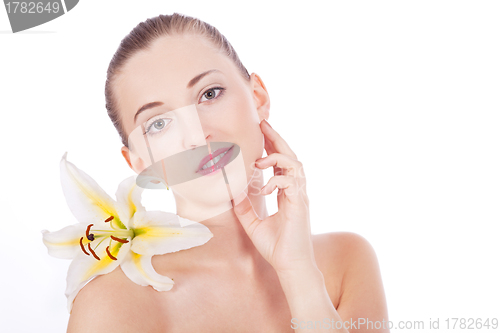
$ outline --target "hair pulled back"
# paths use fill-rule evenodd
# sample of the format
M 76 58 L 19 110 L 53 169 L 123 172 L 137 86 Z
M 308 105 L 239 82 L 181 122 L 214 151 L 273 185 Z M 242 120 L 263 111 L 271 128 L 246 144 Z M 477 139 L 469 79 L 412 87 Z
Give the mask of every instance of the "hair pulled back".
M 112 88 L 113 82 L 126 62 L 137 53 L 142 50 L 148 49 L 153 42 L 160 37 L 170 35 L 180 35 L 186 33 L 193 33 L 205 38 L 224 54 L 228 56 L 234 63 L 245 79 L 250 80 L 250 76 L 247 70 L 241 62 L 236 52 L 224 36 L 214 27 L 198 19 L 177 13 L 170 15 L 160 15 L 156 17 L 150 18 L 138 24 L 127 36 L 123 38 L 108 67 L 105 88 L 105 101 L 108 114 L 119 135 L 124 146 L 128 147 L 128 142 L 117 105 L 116 96 Z

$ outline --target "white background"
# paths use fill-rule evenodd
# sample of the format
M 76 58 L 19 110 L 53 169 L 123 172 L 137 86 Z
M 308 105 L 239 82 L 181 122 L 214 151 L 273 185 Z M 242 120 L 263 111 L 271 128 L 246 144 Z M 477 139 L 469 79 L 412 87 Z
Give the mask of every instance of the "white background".
M 81 1 L 74 9 L 58 19 L 21 33 L 11 34 L 6 11 L 0 8 L 0 65 L 1 169 L 0 300 L 0 324 L 2 332 L 65 332 L 68 318 L 64 293 L 68 261 L 50 257 L 42 242 L 41 229 L 53 231 L 76 222 L 66 205 L 59 181 L 59 159 L 68 150 L 68 159 L 91 176 L 112 196 L 121 180 L 133 174 L 120 154 L 120 140 L 105 111 L 104 88 L 107 66 L 121 39 L 138 23 L 156 15 L 178 12 L 199 18 L 215 26 L 230 40 L 248 70 L 260 74 L 271 96 L 270 124 L 283 136 L 305 166 L 313 233 L 349 231 L 363 235 L 375 248 L 382 273 L 391 321 L 424 321 L 426 329 L 430 318 L 441 320 L 441 329 L 447 317 L 500 318 L 499 290 L 500 146 L 500 4 L 496 1 L 359 1 L 340 2 L 202 1 Z M 143 198 L 147 208 L 159 207 L 175 212 L 171 192 L 149 190 Z M 268 198 L 270 214 L 276 212 L 275 195 Z

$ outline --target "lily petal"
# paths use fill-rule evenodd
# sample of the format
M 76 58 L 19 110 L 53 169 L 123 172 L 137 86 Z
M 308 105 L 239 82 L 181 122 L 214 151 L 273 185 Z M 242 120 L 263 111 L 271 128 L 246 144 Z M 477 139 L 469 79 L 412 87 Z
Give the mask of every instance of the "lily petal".
M 120 266 L 122 270 L 129 279 L 137 284 L 144 286 L 151 285 L 156 291 L 168 291 L 173 287 L 174 281 L 167 277 L 159 274 L 153 268 L 151 260 L 153 256 L 146 255 L 146 256 L 134 253 L 133 251 L 129 251 L 126 257 Z
M 68 298 L 68 310 L 71 311 L 73 302 L 79 291 L 93 278 L 99 275 L 106 274 L 112 271 L 119 266 L 126 256 L 127 252 L 130 252 L 130 243 L 124 243 L 114 242 L 109 248 L 110 253 L 118 260 L 111 259 L 107 254 L 106 249 L 109 243 L 106 241 L 93 250 L 100 259 L 101 260 L 96 260 L 92 255 L 88 256 L 83 253 L 77 255 L 70 264 L 67 277 L 67 286 L 65 294 Z
M 78 224 L 74 224 L 63 228 L 55 232 L 50 232 L 47 230 L 42 230 L 43 242 L 48 249 L 49 256 L 50 255 L 57 258 L 66 259 L 73 259 L 78 253 L 82 253 L 80 246 L 80 238 L 85 234 L 86 226 L 80 223 Z
M 117 212 L 115 208 L 116 202 L 89 176 L 84 172 L 79 169 L 73 164 L 66 160 L 67 153 L 65 153 L 60 162 L 62 188 L 68 205 L 73 214 L 79 222 L 84 223 L 99 221 L 103 221 L 111 216 L 118 216 Z M 120 227 L 125 228 L 119 220 L 114 223 L 117 223 Z
M 135 237 L 133 238 L 131 250 L 136 253 L 144 255 L 156 255 L 174 252 L 205 244 L 213 235 L 207 227 L 202 224 L 195 222 L 181 228 L 179 216 L 175 214 L 161 211 L 142 212 L 137 212 L 134 216 L 133 221 Z
M 118 204 L 117 208 L 120 219 L 125 225 L 128 229 L 129 225 L 129 221 L 136 212 L 140 211 L 144 211 L 145 209 L 141 203 L 141 196 L 144 189 L 140 187 L 136 184 L 136 176 L 131 176 L 121 182 L 118 188 L 116 193 L 117 203 Z

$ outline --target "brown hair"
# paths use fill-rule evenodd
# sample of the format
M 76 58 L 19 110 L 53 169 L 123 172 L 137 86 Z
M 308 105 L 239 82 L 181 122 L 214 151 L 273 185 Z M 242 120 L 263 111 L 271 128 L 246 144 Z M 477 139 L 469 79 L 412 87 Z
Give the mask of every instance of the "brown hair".
M 148 49 L 153 42 L 160 37 L 168 35 L 187 33 L 194 33 L 206 38 L 214 44 L 221 52 L 229 57 L 234 63 L 246 80 L 250 80 L 250 76 L 248 72 L 241 62 L 236 52 L 224 36 L 214 27 L 198 19 L 177 13 L 170 15 L 160 15 L 156 17 L 150 18 L 145 21 L 138 24 L 121 42 L 117 50 L 113 56 L 108 68 L 105 86 L 105 98 L 108 115 L 116 128 L 124 146 L 128 147 L 128 142 L 118 110 L 116 101 L 116 97 L 113 92 L 112 87 L 115 77 L 119 74 L 121 69 L 127 61 L 138 52 L 145 49 Z

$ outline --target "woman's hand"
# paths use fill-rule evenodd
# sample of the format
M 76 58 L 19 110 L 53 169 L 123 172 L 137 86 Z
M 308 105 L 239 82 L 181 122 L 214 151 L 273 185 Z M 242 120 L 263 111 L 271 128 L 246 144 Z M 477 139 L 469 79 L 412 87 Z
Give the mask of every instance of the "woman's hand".
M 267 121 L 263 120 L 260 125 L 265 138 L 265 146 L 268 156 L 257 160 L 254 164 L 260 169 L 265 169 L 274 166 L 274 175 L 261 190 L 261 195 L 268 195 L 278 188 L 278 212 L 262 220 L 256 214 L 249 199 L 246 195 L 241 202 L 237 203 L 234 210 L 242 225 L 255 246 L 264 258 L 272 265 L 279 275 L 291 273 L 301 270 L 317 267 L 315 262 L 310 230 L 309 201 L 306 192 L 306 180 L 302 164 L 281 136 L 271 127 Z

